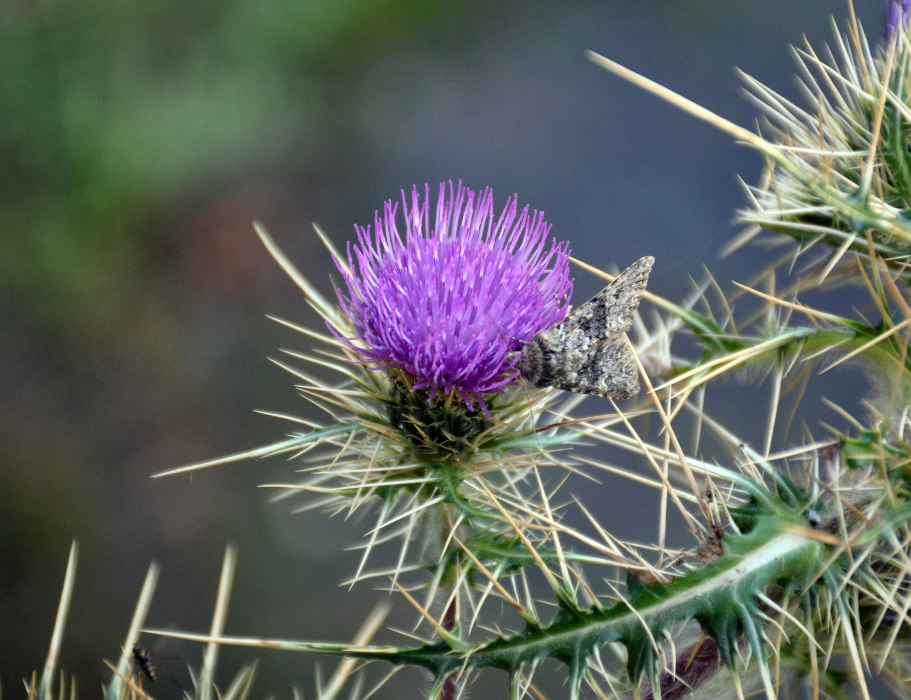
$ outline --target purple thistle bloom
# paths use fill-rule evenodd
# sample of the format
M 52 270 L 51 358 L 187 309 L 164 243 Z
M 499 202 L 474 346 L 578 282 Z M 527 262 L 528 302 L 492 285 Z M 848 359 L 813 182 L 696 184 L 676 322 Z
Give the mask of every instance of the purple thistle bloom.
M 439 391 L 449 394 L 455 390 L 472 411 L 476 400 L 487 415 L 483 396 L 500 391 L 517 377 L 518 350 L 527 339 L 565 318 L 571 287 L 567 242 L 546 244 L 551 227 L 541 213 L 525 207 L 517 216 L 517 197 L 510 198 L 498 219 L 494 220 L 493 193 L 489 187 L 477 196 L 459 182 L 458 189 L 441 183 L 434 221 L 429 218 L 429 185 L 425 185 L 423 203 L 416 185 L 409 200 L 403 189 L 401 202 L 407 231 L 403 242 L 396 225 L 398 204 L 387 200 L 382 218 L 377 211 L 373 229 L 356 226 L 358 242 L 347 247 L 349 273 L 335 260 L 347 283 L 348 296 L 339 291 L 339 302 L 357 330 L 356 338 L 340 339 L 376 369 L 402 369 L 414 379 L 413 390 L 430 388 L 430 399 Z
M 887 13 L 884 32 L 884 42 L 888 42 L 896 30 L 901 27 L 902 31 L 907 31 L 911 14 L 911 0 L 889 0 L 887 7 Z

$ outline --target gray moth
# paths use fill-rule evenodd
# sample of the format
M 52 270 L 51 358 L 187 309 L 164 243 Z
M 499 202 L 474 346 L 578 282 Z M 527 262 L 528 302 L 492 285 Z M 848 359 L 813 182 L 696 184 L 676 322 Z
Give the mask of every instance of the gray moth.
M 550 386 L 565 390 L 619 399 L 634 397 L 639 391 L 637 362 L 624 333 L 630 326 L 654 262 L 653 256 L 641 258 L 625 270 L 611 283 L 591 299 L 572 311 L 563 321 L 537 334 L 523 345 L 518 365 L 522 377 L 537 387 Z

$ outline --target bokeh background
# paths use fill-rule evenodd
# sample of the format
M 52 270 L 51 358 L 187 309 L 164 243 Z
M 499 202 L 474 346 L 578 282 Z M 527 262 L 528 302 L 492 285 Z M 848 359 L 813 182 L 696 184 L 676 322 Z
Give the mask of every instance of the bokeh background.
M 148 624 L 198 632 L 208 628 L 224 545 L 235 543 L 240 556 L 227 632 L 298 639 L 349 640 L 380 594 L 366 584 L 351 590 L 336 585 L 353 572 L 359 553 L 351 551 L 368 522 L 294 513 L 291 501 L 274 504 L 256 484 L 288 480 L 292 467 L 280 460 L 235 464 L 187 478 L 149 479 L 153 472 L 275 441 L 289 427 L 252 409 L 308 414 L 288 375 L 265 359 L 283 346 L 306 350 L 303 338 L 265 318 L 267 313 L 310 325 L 317 319 L 256 240 L 250 221 L 261 220 L 304 272 L 330 294 L 332 264 L 310 227 L 316 221 L 338 245 L 403 187 L 450 178 L 495 189 L 498 207 L 512 193 L 546 213 L 556 235 L 571 240 L 575 255 L 597 266 L 626 265 L 645 253 L 658 258 L 649 288 L 680 300 L 706 264 L 724 281 L 748 278 L 763 254 L 753 249 L 721 261 L 717 249 L 737 231 L 733 212 L 746 202 L 736 176 L 755 181 L 761 164 L 756 154 L 586 61 L 585 49 L 598 51 L 749 127 L 757 112 L 742 96 L 735 66 L 796 97 L 788 45 L 831 40 L 830 16 L 842 23 L 848 12 L 845 0 L 766 0 L 759 2 L 601 1 L 414 2 L 402 0 L 201 0 L 130 3 L 7 0 L 0 5 L 0 601 L 0 682 L 10 697 L 18 697 L 20 680 L 43 664 L 71 540 L 80 543 L 79 570 L 61 661 L 90 698 L 109 675 L 101 660 L 116 657 L 147 567 L 154 559 L 163 570 Z M 256 696 L 290 697 L 293 686 L 313 696 L 316 658 L 225 649 L 219 679 L 223 686 L 243 660 L 260 660 Z M 200 647 L 147 638 L 142 641 L 166 659 L 161 674 L 187 685 L 185 664 L 199 664 Z M 855 10 L 872 38 L 880 36 L 884 2 L 857 0 Z M 406 674 L 376 697 L 412 697 L 423 680 Z M 492 672 L 473 697 L 503 697 L 506 677 Z M 630 509 L 604 497 L 587 504 L 599 514 L 630 517 Z M 576 299 L 586 299 L 601 283 L 581 270 L 576 276 Z M 747 406 L 729 420 L 747 434 L 758 425 Z M 161 697 L 177 696 L 180 687 L 164 682 L 154 688 Z

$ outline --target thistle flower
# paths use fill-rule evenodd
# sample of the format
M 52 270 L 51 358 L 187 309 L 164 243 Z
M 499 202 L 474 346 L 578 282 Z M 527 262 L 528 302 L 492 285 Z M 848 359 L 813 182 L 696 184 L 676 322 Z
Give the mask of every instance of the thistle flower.
M 402 191 L 405 239 L 400 236 L 397 224 L 398 204 L 387 200 L 382 217 L 377 211 L 373 228 L 356 226 L 358 243 L 348 246 L 347 266 L 335 259 L 348 287 L 347 295 L 339 290 L 339 303 L 356 328 L 356 338 L 340 339 L 373 369 L 397 369 L 404 372 L 410 390 L 428 389 L 431 400 L 440 392 L 459 395 L 472 411 L 476 401 L 489 417 L 485 396 L 498 393 L 517 378 L 518 350 L 526 340 L 565 318 L 572 285 L 568 270 L 568 243 L 546 242 L 551 228 L 540 212 L 525 207 L 517 215 L 517 197 L 510 198 L 495 221 L 492 189 L 486 188 L 477 196 L 460 182 L 457 188 L 440 184 L 434 220 L 429 217 L 429 186 L 425 184 L 423 201 L 416 186 L 409 197 Z
M 345 282 L 337 292 L 337 305 L 323 297 L 280 251 L 262 227 L 255 227 L 265 246 L 300 287 L 328 327 L 327 335 L 287 324 L 329 347 L 317 355 L 287 352 L 295 358 L 342 374 L 343 384 L 329 383 L 294 367 L 276 362 L 303 381 L 300 392 L 332 418 L 327 425 L 291 418 L 310 429 L 272 445 L 164 473 L 181 473 L 249 457 L 292 453 L 303 454 L 323 445 L 335 453 L 331 460 L 306 469 L 310 476 L 301 483 L 274 486 L 321 494 L 319 504 L 337 512 L 381 501 L 381 510 L 356 579 L 375 544 L 400 538 L 404 552 L 425 523 L 437 525 L 452 513 L 500 522 L 501 513 L 492 501 L 511 495 L 538 467 L 567 464 L 549 455 L 548 448 L 570 444 L 592 426 L 539 425 L 557 400 L 551 391 L 507 391 L 517 378 L 523 343 L 566 317 L 571 289 L 568 243 L 549 239 L 550 227 L 540 212 L 517 206 L 517 196 L 510 197 L 497 217 L 490 187 L 478 193 L 453 182 L 440 185 L 434 217 L 430 215 L 430 186 L 401 193 L 406 235 L 399 236 L 399 205 L 389 200 L 372 226 L 356 227 L 357 237 L 343 256 L 323 237 Z M 513 537 L 513 530 L 501 523 L 483 532 L 484 541 Z M 525 501 L 519 501 L 511 518 L 524 517 Z
M 888 2 L 884 33 L 884 42 L 888 42 L 899 27 L 904 31 L 908 29 L 909 16 L 911 16 L 911 0 L 891 0 Z

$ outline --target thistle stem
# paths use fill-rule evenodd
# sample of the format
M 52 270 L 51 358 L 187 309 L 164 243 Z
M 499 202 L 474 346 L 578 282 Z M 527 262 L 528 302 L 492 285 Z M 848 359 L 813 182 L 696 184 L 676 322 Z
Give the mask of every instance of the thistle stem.
M 443 619 L 443 627 L 448 631 L 454 630 L 458 622 L 458 591 L 456 588 L 446 608 Z M 456 680 L 456 675 L 453 673 L 448 676 L 444 682 L 439 695 L 440 700 L 453 700 L 458 697 L 458 684 Z

